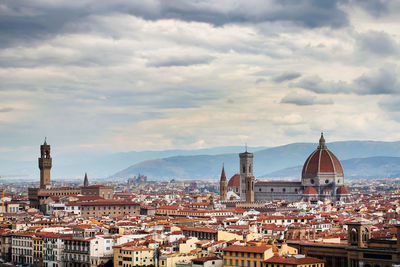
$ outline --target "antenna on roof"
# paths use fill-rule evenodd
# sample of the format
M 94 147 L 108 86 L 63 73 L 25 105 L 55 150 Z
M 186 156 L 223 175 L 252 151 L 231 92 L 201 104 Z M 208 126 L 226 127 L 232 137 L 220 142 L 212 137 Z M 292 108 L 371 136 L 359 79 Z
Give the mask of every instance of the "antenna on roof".
M 247 141 L 245 144 L 245 152 L 247 152 Z

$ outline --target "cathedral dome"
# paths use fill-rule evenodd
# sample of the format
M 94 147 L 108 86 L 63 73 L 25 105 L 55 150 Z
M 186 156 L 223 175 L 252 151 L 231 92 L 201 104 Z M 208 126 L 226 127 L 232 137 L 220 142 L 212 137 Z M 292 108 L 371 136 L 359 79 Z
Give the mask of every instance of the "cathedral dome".
M 228 183 L 228 187 L 240 187 L 240 175 L 238 174 L 233 175 L 231 178 L 230 178 Z
M 303 185 L 327 185 L 333 183 L 340 186 L 344 184 L 343 177 L 343 169 L 339 160 L 329 149 L 328 151 L 323 134 L 321 132 L 321 137 L 319 141 L 319 145 L 317 149 L 308 157 L 303 166 L 302 173 L 302 181 Z

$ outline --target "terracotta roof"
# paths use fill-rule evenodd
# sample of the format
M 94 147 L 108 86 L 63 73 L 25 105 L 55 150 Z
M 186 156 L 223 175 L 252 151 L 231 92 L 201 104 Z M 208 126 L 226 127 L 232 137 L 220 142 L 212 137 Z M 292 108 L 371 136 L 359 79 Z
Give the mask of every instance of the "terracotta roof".
M 339 160 L 331 151 L 327 149 L 325 145 L 323 146 L 320 145 L 315 151 L 314 150 L 305 162 L 303 166 L 302 174 L 303 178 L 306 174 L 327 173 L 339 173 L 343 174 L 343 170 Z
M 336 191 L 336 194 L 340 195 L 351 194 L 351 191 L 344 186 L 340 186 Z
M 213 233 L 217 233 L 218 231 L 213 229 L 200 227 L 182 227 L 181 230 L 183 231 L 187 231 L 204 232 Z
M 228 187 L 239 187 L 240 185 L 240 175 L 238 174 L 233 175 L 231 178 L 230 178 L 228 183 Z
M 313 187 L 310 186 L 305 189 L 303 194 L 306 195 L 316 195 L 318 194 L 317 190 Z
M 272 246 L 244 246 L 236 245 L 232 245 L 223 249 L 223 251 L 242 252 L 262 253 L 269 249 L 272 249 Z
M 289 257 L 274 255 L 274 256 L 264 261 L 264 262 L 268 263 L 287 264 L 310 264 L 321 263 L 325 263 L 325 261 L 323 260 L 311 257 L 301 257 L 303 258 L 295 257 Z

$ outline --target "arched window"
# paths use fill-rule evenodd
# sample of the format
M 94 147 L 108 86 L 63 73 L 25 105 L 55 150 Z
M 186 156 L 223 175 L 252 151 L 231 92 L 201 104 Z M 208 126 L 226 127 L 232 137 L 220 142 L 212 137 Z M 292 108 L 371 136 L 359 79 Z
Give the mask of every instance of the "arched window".
M 271 192 L 275 191 L 273 190 L 275 189 L 271 188 Z
M 369 232 L 367 228 L 364 228 L 362 234 L 362 240 L 363 242 L 367 242 L 369 238 Z
M 253 172 L 252 171 L 251 168 L 252 168 L 251 164 L 249 164 L 249 173 Z
M 245 165 L 243 165 L 242 170 L 243 168 L 243 173 L 247 172 L 246 171 Z
M 350 233 L 350 241 L 353 243 L 358 241 L 357 230 L 354 228 L 353 228 Z

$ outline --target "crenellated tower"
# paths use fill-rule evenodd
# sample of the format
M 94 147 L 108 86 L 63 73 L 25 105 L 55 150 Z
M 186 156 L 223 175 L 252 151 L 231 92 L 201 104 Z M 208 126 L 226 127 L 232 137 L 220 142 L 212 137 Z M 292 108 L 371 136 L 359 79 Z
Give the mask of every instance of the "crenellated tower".
M 40 146 L 41 155 L 38 159 L 38 163 L 40 171 L 40 188 L 43 189 L 50 188 L 51 183 L 50 178 L 50 172 L 52 165 L 52 159 L 50 153 L 50 145 L 47 144 L 46 137 L 44 143 L 44 144 Z

